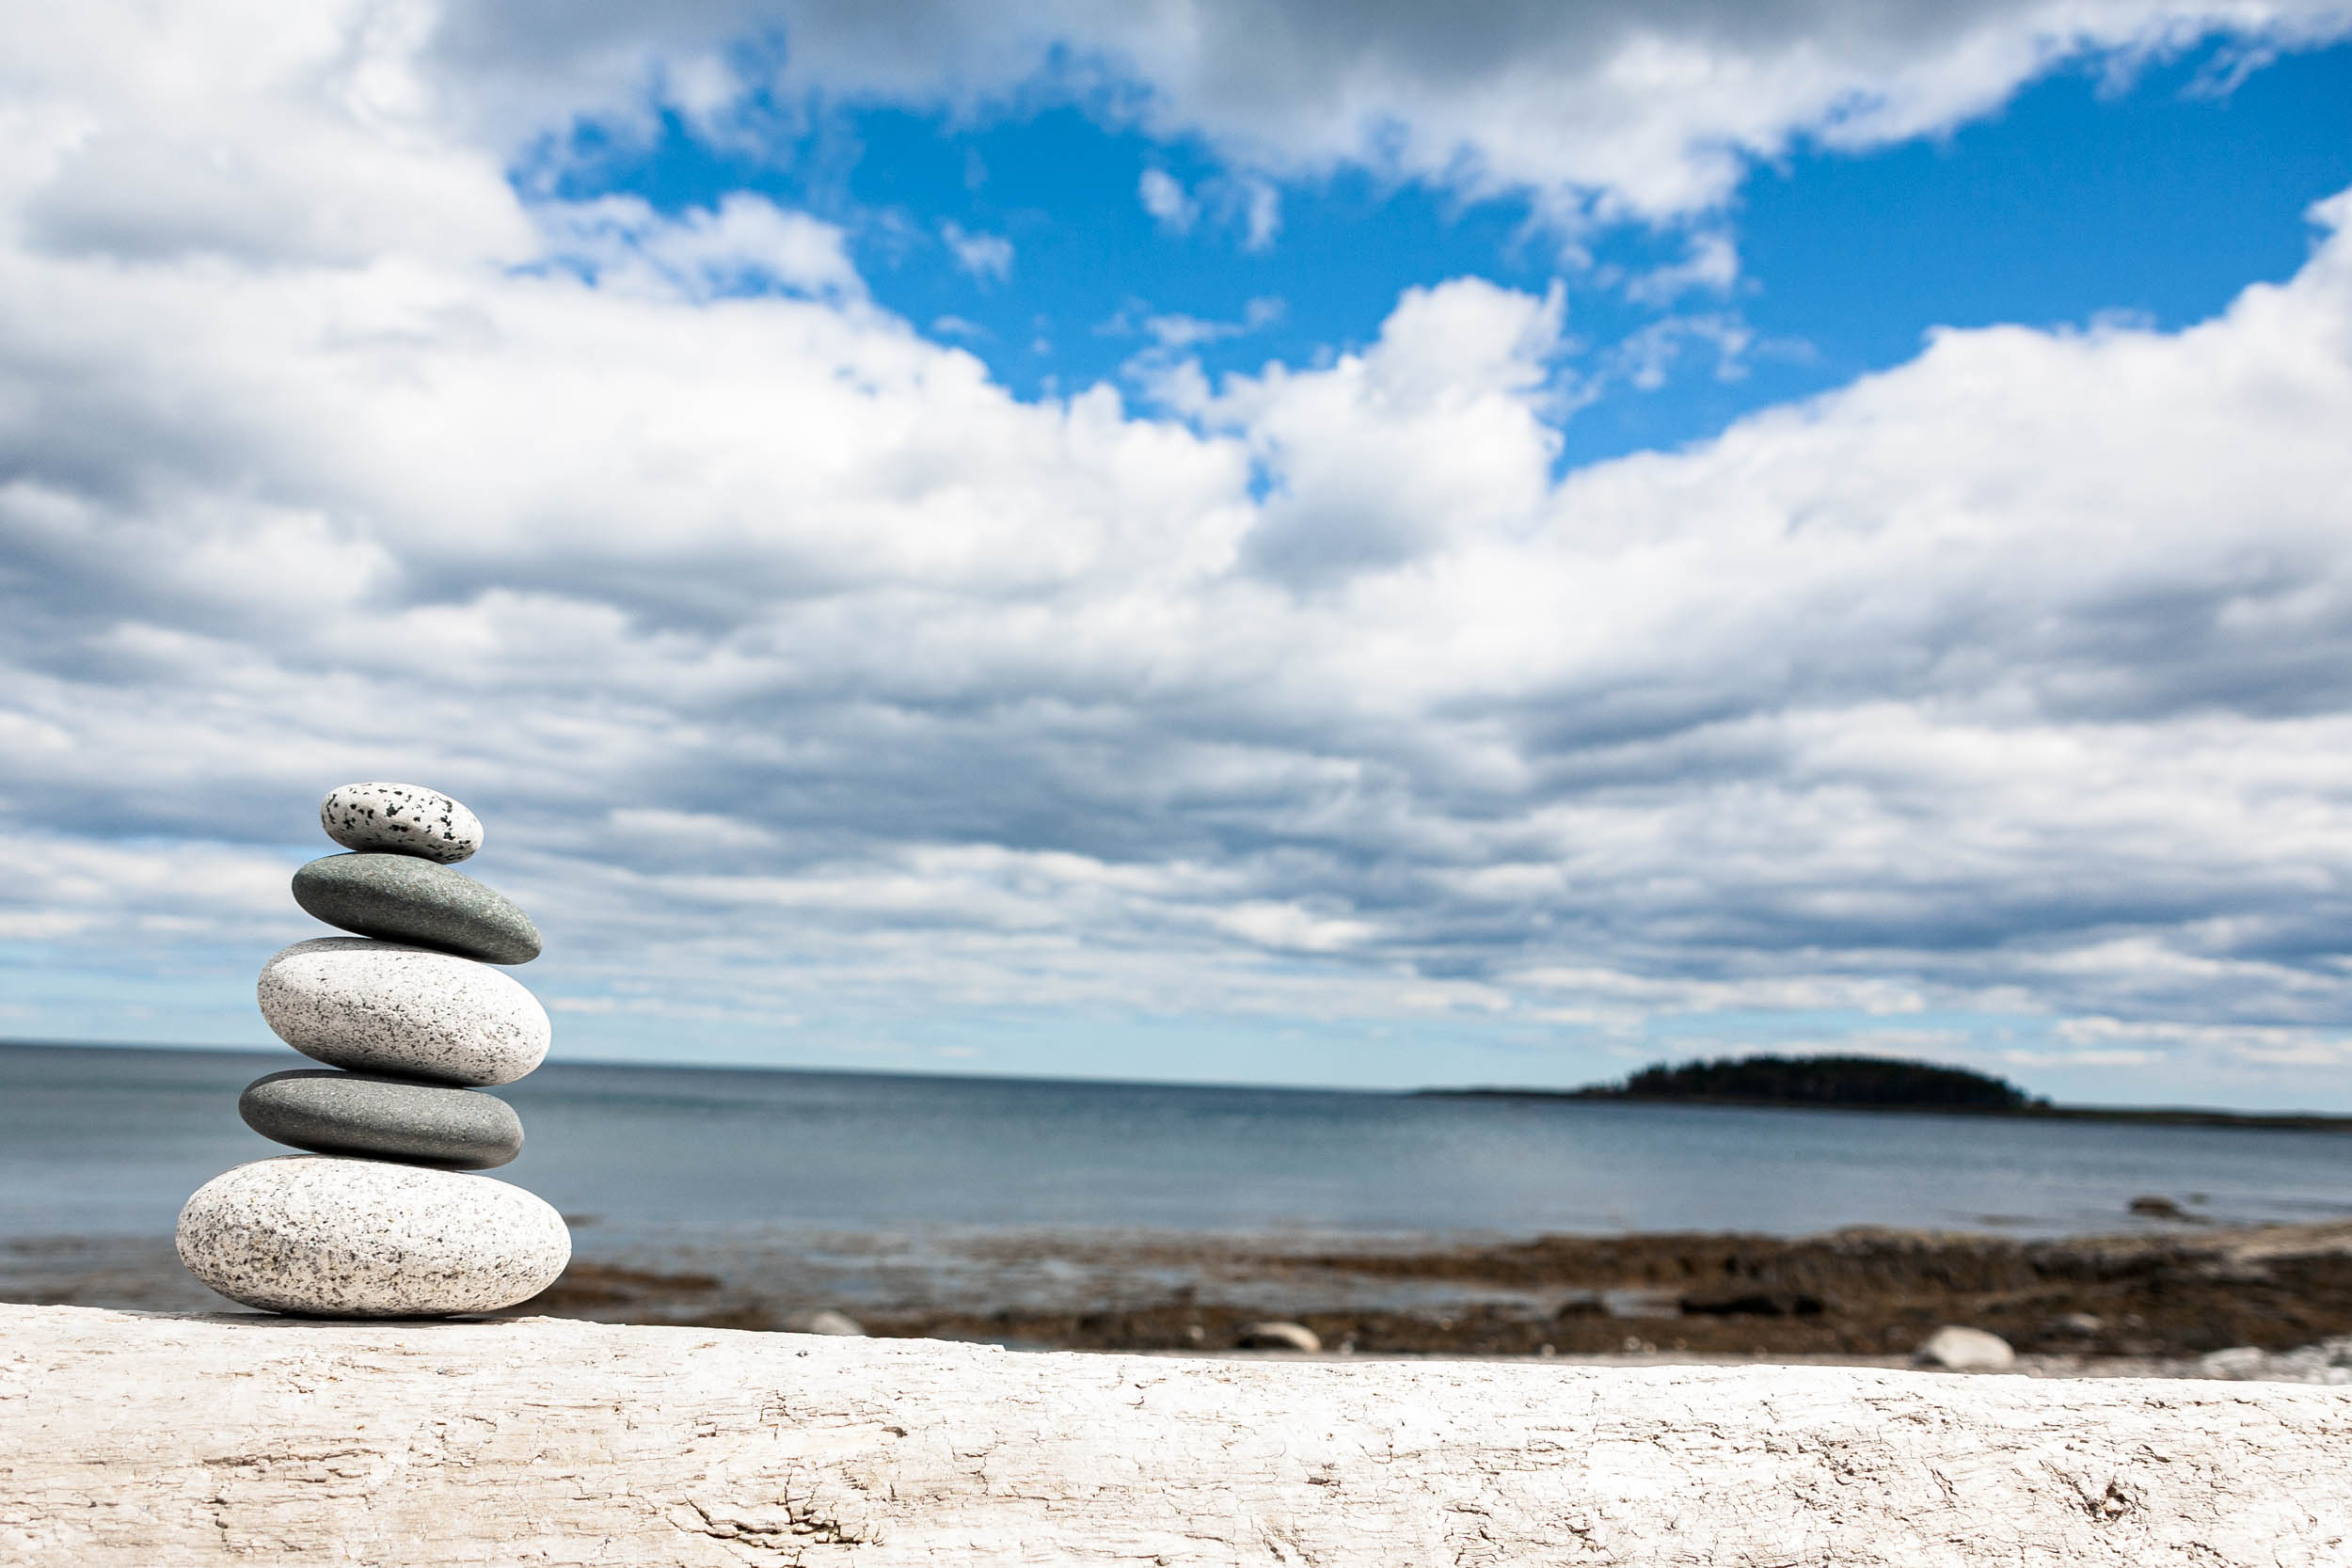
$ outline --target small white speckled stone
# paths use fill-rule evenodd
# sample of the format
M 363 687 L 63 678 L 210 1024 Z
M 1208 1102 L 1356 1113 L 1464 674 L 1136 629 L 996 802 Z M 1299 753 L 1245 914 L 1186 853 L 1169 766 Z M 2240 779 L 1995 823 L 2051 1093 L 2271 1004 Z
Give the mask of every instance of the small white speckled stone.
M 399 853 L 452 864 L 469 858 L 480 848 L 484 838 L 483 825 L 471 811 L 446 795 L 418 786 L 392 783 L 363 783 L 343 785 L 330 792 L 321 803 L 321 824 L 330 839 L 353 850 Z
M 326 1316 L 428 1316 L 495 1310 L 528 1299 L 552 1283 L 570 1259 L 569 1233 L 557 1211 L 530 1192 L 490 1178 L 360 1159 L 296 1155 L 239 1165 L 206 1183 L 183 1206 L 175 1234 L 179 1255 L 189 1271 L 213 1290 L 245 1304 L 273 1311 Z
M 534 997 L 516 980 L 488 965 L 445 953 L 361 938 L 326 938 L 300 942 L 280 951 L 264 965 L 256 990 L 265 1022 L 289 1045 L 318 1061 L 355 1070 L 413 1075 L 466 1085 L 501 1085 L 519 1079 L 541 1064 L 552 1040 L 549 1018 Z

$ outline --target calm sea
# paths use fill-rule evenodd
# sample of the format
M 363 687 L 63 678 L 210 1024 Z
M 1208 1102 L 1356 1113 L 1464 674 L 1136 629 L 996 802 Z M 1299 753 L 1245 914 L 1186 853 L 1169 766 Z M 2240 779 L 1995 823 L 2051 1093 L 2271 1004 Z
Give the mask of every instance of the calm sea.
M 1442 1099 L 1368 1093 L 557 1064 L 505 1090 L 529 1130 L 526 1153 L 500 1173 L 586 1222 L 581 1241 L 608 1249 L 796 1232 L 1148 1231 L 1522 1236 L 1540 1232 L 1690 1229 L 1808 1233 L 1853 1224 L 1975 1228 L 2027 1235 L 2132 1228 L 2124 1205 L 2137 1194 L 2166 1194 L 2224 1222 L 2352 1216 L 2352 1135 L 1820 1112 Z M 0 1046 L 0 1238 L 168 1236 L 178 1207 L 198 1185 L 234 1164 L 283 1152 L 242 1126 L 233 1101 L 252 1076 L 305 1063 L 291 1053 L 270 1054 Z

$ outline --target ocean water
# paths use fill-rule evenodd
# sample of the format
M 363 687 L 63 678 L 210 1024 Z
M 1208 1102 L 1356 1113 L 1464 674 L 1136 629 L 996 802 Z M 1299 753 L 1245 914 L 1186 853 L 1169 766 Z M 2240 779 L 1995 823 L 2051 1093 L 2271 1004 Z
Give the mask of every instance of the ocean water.
M 1802 1235 L 1857 1223 L 2051 1234 L 2144 1227 L 2124 1208 L 2136 1194 L 2166 1194 L 2221 1222 L 2299 1221 L 2352 1216 L 2352 1134 L 1896 1115 L 1429 1098 L 1370 1093 L 556 1064 L 499 1093 L 518 1107 L 529 1133 L 523 1157 L 496 1174 L 539 1194 L 578 1221 L 583 1252 L 628 1253 L 669 1244 L 757 1245 L 793 1235 L 1135 1233 L 1489 1238 L 1624 1230 L 1740 1230 Z M 187 1194 L 230 1165 L 286 1151 L 246 1130 L 233 1111 L 237 1090 L 257 1074 L 306 1063 L 296 1056 L 0 1045 L 0 1239 L 167 1237 Z

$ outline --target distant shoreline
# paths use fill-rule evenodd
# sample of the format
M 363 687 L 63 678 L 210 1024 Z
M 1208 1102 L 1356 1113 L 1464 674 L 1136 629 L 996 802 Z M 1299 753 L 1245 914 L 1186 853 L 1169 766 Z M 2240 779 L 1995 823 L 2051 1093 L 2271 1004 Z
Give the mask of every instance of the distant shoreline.
M 1376 1098 L 1483 1100 L 1656 1105 L 1694 1105 L 1746 1109 L 1849 1111 L 2229 1128 L 2260 1131 L 2352 1132 L 2352 1113 L 2251 1112 L 2191 1107 L 2122 1107 L 2031 1105 L 2014 1108 L 1947 1103 L 1883 1104 L 1783 1101 L 1710 1096 L 1630 1094 L 1604 1089 L 1481 1085 L 1401 1088 L 983 1073 L 786 1065 L 591 1059 L 550 1062 L 549 1069 L 799 1075 L 811 1077 L 1217 1091 L 1257 1094 L 1338 1095 Z M 232 1045 L 0 1037 L 0 1051 L 123 1053 L 202 1059 L 238 1057 L 297 1064 L 301 1060 L 278 1044 Z
M 1647 1096 L 1573 1089 L 1474 1086 L 1456 1088 L 1423 1088 L 1408 1092 L 1415 1098 L 1525 1101 L 1605 1105 L 1674 1105 L 1727 1108 L 1916 1115 L 2229 1128 L 2248 1130 L 2352 1132 L 2352 1115 L 2315 1113 L 2259 1113 L 2181 1107 L 2111 1107 L 2041 1105 L 2010 1107 L 1932 1104 L 1826 1103 L 1702 1096 Z

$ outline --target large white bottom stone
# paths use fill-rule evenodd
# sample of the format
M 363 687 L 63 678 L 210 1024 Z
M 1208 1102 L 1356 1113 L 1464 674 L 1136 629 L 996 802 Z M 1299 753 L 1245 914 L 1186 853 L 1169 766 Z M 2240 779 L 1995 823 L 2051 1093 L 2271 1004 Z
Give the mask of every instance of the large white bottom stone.
M 487 1177 L 359 1159 L 295 1155 L 236 1166 L 202 1186 L 183 1207 L 177 1227 L 177 1249 L 185 1266 L 211 1289 L 246 1305 L 285 1313 L 358 1317 L 434 1316 L 493 1310 L 524 1301 L 552 1283 L 570 1259 L 569 1234 L 558 1212 L 532 1193 Z

